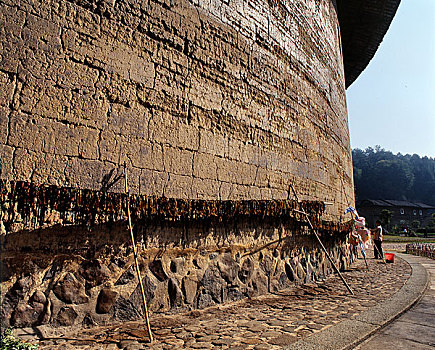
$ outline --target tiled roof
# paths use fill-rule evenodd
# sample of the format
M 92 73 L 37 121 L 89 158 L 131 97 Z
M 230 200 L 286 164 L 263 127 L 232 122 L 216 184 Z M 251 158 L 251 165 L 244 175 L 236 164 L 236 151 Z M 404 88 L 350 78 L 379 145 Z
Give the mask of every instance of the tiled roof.
M 392 206 L 392 205 L 383 200 L 375 200 L 369 199 L 365 199 L 360 201 L 357 203 L 357 206 L 361 207 L 362 206 L 368 206 L 366 205 L 373 206 L 380 206 L 387 207 Z
M 358 204 L 359 207 L 369 205 L 373 206 L 392 207 L 392 206 L 397 207 L 409 207 L 425 209 L 430 209 L 435 208 L 434 206 L 429 205 L 419 202 L 414 202 L 399 200 L 386 200 L 378 199 L 374 200 L 370 199 L 363 199 L 365 200 L 361 200 Z
M 420 207 L 414 203 L 408 201 L 398 200 L 386 200 L 384 201 L 394 206 L 399 207 Z
M 336 2 L 341 34 L 346 87 L 350 86 L 365 68 L 373 57 L 389 27 L 400 3 L 400 0 L 337 0 Z
M 428 205 L 423 203 L 418 202 L 414 203 L 417 205 L 421 208 L 430 209 L 434 209 L 435 207 L 435 206 Z

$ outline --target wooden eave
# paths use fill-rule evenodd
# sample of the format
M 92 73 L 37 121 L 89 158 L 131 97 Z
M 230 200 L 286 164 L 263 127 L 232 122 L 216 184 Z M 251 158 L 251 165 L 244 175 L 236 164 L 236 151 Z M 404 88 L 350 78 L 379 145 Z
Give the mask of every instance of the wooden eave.
M 401 0 L 337 0 L 336 5 L 340 26 L 344 66 L 346 88 L 350 86 L 367 66 L 375 54 L 386 33 L 399 6 Z

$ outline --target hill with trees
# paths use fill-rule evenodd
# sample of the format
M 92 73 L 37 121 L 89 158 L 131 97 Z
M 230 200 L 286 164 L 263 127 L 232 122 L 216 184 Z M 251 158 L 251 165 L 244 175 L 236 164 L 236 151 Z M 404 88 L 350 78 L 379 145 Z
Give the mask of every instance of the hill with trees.
M 385 199 L 406 200 L 414 202 L 420 202 L 435 206 L 435 159 L 428 157 L 421 157 L 417 154 L 411 155 L 394 154 L 381 148 L 379 145 L 374 148 L 370 147 L 364 150 L 356 149 L 352 150 L 356 200 L 369 199 Z

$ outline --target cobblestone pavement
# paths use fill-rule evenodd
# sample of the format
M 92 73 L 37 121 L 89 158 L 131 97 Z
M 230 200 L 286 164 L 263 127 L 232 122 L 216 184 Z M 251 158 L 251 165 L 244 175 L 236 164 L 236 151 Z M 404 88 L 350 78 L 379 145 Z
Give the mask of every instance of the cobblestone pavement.
M 155 314 L 151 316 L 151 323 L 155 340 L 153 344 L 149 344 L 143 322 L 127 322 L 119 325 L 80 330 L 54 338 L 39 341 L 40 349 L 166 349 L 277 349 L 347 319 L 388 298 L 400 289 L 410 276 L 412 268 L 404 261 L 397 258 L 393 264 L 385 264 L 378 260 L 373 260 L 373 252 L 369 250 L 368 271 L 362 258 L 358 259 L 343 275 L 356 295 L 350 295 L 337 275 L 330 276 L 325 280 L 317 283 L 301 285 L 277 293 L 194 311 L 173 315 Z

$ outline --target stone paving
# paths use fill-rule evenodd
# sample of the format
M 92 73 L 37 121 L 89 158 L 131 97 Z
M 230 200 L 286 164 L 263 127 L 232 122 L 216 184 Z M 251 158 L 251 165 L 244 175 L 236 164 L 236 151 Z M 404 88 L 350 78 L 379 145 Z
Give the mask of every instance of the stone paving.
M 311 334 L 327 328 L 343 320 L 350 318 L 388 298 L 400 289 L 410 276 L 412 268 L 404 261 L 397 258 L 393 264 L 385 264 L 378 260 L 373 260 L 373 252 L 369 250 L 368 271 L 362 258 L 343 274 L 356 295 L 350 295 L 337 275 L 330 276 L 326 280 L 311 284 L 300 285 L 277 293 L 194 311 L 173 315 L 157 314 L 151 315 L 151 323 L 155 340 L 153 344 L 149 344 L 143 322 L 128 322 L 114 326 L 110 326 L 88 329 L 61 334 L 55 338 L 39 340 L 39 349 L 123 349 L 127 350 L 142 349 L 178 349 L 182 348 L 195 349 L 279 349 Z

